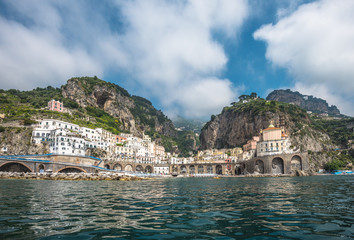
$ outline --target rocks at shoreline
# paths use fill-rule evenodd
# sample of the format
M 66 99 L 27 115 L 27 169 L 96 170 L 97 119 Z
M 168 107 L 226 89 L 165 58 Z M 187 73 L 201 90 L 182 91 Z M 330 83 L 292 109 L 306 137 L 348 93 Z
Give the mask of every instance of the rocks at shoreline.
M 145 179 L 139 177 L 123 175 L 122 174 L 106 172 L 96 173 L 39 173 L 30 173 L 10 172 L 0 172 L 0 179 L 23 179 L 46 180 L 71 180 L 78 181 L 82 180 L 89 181 L 103 180 L 112 181 L 129 181 L 140 180 Z
M 303 176 L 312 176 L 317 175 L 316 173 L 312 171 L 297 170 L 290 174 L 247 174 L 243 176 L 246 177 L 286 177 Z

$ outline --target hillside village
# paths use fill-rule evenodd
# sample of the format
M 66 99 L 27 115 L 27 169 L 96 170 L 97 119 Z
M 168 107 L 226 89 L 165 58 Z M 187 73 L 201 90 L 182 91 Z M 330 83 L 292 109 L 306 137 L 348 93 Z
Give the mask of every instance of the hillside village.
M 154 166 L 153 173 L 168 175 L 174 170 L 175 166 L 179 166 L 178 173 L 198 174 L 196 170 L 187 170 L 186 165 L 192 166 L 196 164 L 214 164 L 214 166 L 224 166 L 223 173 L 233 174 L 229 168 L 231 164 L 239 166 L 254 159 L 266 158 L 268 156 L 293 155 L 308 152 L 299 146 L 298 142 L 292 142 L 289 131 L 289 124 L 295 124 L 296 132 L 307 131 L 304 127 L 296 129 L 299 124 L 309 124 L 309 119 L 306 119 L 306 111 L 291 104 L 285 104 L 259 98 L 255 92 L 250 95 L 243 95 L 239 97 L 239 101 L 231 103 L 231 107 L 225 107 L 222 113 L 217 116 L 211 116 L 212 120 L 206 124 L 202 131 L 201 137 L 216 136 L 212 133 L 208 133 L 211 124 L 224 115 L 238 113 L 242 115 L 224 118 L 225 122 L 240 117 L 242 122 L 237 122 L 234 126 L 247 126 L 249 119 L 260 118 L 252 123 L 254 130 L 249 129 L 243 134 L 244 138 L 229 138 L 226 133 L 240 134 L 237 129 L 228 131 L 222 125 L 210 129 L 220 129 L 219 133 L 225 133 L 218 139 L 211 139 L 215 143 L 222 141 L 226 147 L 220 147 L 216 145 L 202 147 L 193 153 L 190 151 L 190 157 L 184 157 L 177 152 L 167 151 L 161 143 L 161 139 L 157 139 L 150 135 L 154 131 L 148 131 L 138 134 L 127 131 L 111 131 L 107 128 L 85 124 L 78 121 L 74 123 L 69 120 L 62 119 L 56 116 L 66 115 L 70 116 L 74 113 L 72 108 L 67 108 L 63 102 L 52 99 L 40 110 L 59 114 L 43 116 L 38 115 L 30 120 L 26 120 L 31 126 L 32 131 L 30 143 L 40 152 L 61 156 L 94 157 L 102 159 L 105 169 L 133 172 L 143 172 L 147 170 L 132 166 L 128 163 L 139 164 L 149 164 Z M 0 155 L 9 155 L 7 143 L 2 142 Z M 291 165 L 297 166 L 301 165 L 301 160 L 295 158 L 291 160 Z M 204 169 L 199 172 L 216 173 L 217 169 Z M 96 117 L 87 117 L 86 121 L 97 121 Z M 279 110 L 291 111 L 284 114 L 278 115 Z M 266 118 L 262 111 L 274 114 Z M 282 170 L 278 173 L 284 173 L 285 163 L 281 162 Z M 247 173 L 245 165 L 239 174 Z M 0 118 L 6 118 L 4 114 Z M 228 139 L 232 142 L 227 143 Z M 12 150 L 11 154 L 15 154 Z
M 104 160 L 117 162 L 124 161 L 137 163 L 161 165 L 203 163 L 221 163 L 230 162 L 234 163 L 241 161 L 248 160 L 257 156 L 261 156 L 281 154 L 295 152 L 290 148 L 291 144 L 284 128 L 277 128 L 272 125 L 261 131 L 259 136 L 255 136 L 246 143 L 242 148 L 220 149 L 210 149 L 198 152 L 195 157 L 185 158 L 180 158 L 165 151 L 165 148 L 152 141 L 150 137 L 144 134 L 142 138 L 126 133 L 114 134 L 101 128 L 92 129 L 56 119 L 39 119 L 34 127 L 32 135 L 32 143 L 37 145 L 42 144 L 48 144 L 51 154 L 66 155 L 85 156 L 92 152 L 96 157 L 103 157 L 91 150 L 99 149 L 104 152 Z M 62 103 L 53 99 L 48 104 L 48 110 L 61 112 L 66 111 Z M 168 170 L 162 172 L 168 175 Z

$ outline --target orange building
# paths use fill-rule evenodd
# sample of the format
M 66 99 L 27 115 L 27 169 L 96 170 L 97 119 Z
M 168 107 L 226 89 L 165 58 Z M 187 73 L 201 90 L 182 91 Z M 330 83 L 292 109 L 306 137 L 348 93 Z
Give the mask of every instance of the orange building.
M 282 130 L 281 128 L 277 128 L 272 125 L 270 125 L 270 126 L 262 131 L 262 141 L 265 141 L 278 140 L 282 139 Z
M 48 109 L 52 111 L 64 112 L 63 111 L 63 103 L 60 102 L 53 99 L 54 100 L 49 101 L 48 104 Z

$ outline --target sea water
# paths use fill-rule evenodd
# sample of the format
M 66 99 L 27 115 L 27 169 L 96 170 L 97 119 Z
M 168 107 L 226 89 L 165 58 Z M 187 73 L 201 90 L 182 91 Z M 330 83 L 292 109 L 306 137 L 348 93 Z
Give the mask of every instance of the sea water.
M 136 181 L 59 181 L 37 180 L 0 180 L 0 239 L 183 239 L 349 239 L 354 237 L 354 176 L 314 176 L 312 177 L 300 177 L 224 178 L 220 179 L 206 178 L 177 178 Z

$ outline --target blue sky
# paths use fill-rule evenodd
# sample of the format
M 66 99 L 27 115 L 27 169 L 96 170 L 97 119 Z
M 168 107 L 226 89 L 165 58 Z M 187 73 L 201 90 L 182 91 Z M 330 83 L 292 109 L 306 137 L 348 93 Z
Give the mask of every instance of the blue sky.
M 217 114 L 226 106 L 235 101 L 239 95 L 256 92 L 263 98 L 273 89 L 288 88 L 326 99 L 329 103 L 337 105 L 342 113 L 353 116 L 354 66 L 354 0 L 320 0 L 316 1 L 300 0 L 186 0 L 182 1 L 150 0 L 121 1 L 109 0 L 72 1 L 66 0 L 0 0 L 0 87 L 5 89 L 14 88 L 26 90 L 50 85 L 58 87 L 74 76 L 96 76 L 126 88 L 130 93 L 148 98 L 156 108 L 161 109 L 169 116 L 181 115 L 190 118 L 209 118 L 211 114 Z

